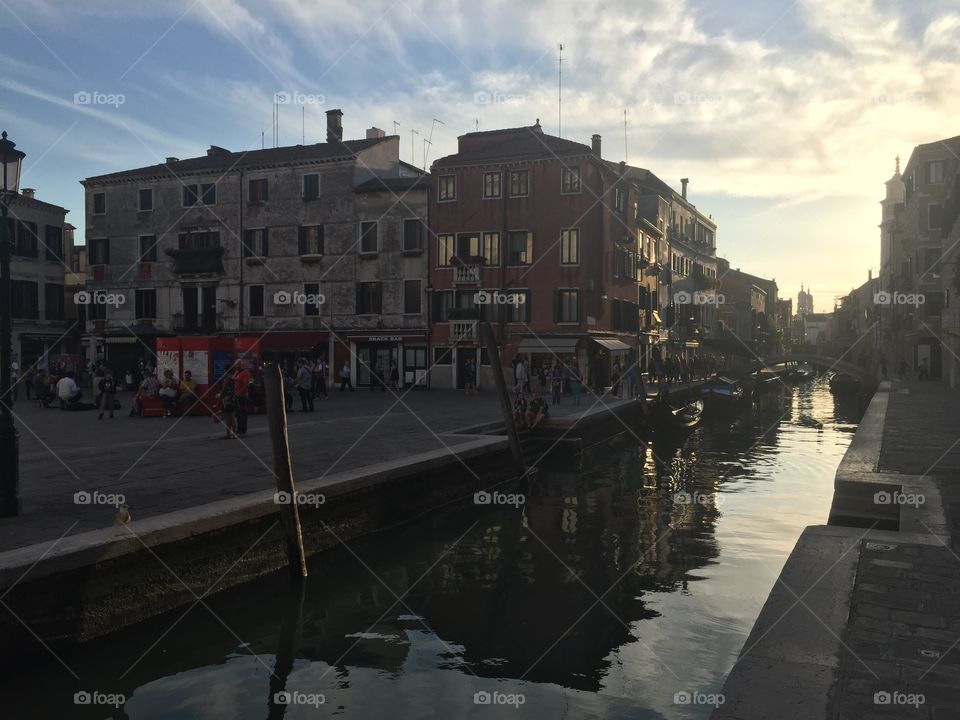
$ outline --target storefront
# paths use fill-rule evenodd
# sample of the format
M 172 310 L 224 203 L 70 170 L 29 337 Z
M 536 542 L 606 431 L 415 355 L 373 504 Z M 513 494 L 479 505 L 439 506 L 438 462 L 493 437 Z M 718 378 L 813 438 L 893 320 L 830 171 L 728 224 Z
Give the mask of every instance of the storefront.
M 292 372 L 297 366 L 298 361 L 303 357 L 311 361 L 319 357 L 327 361 L 329 353 L 329 334 L 325 332 L 307 331 L 270 331 L 261 337 L 259 343 L 259 350 L 264 361 L 274 362 Z
M 526 358 L 529 362 L 531 373 L 535 378 L 542 368 L 548 374 L 555 364 L 572 365 L 575 357 L 582 373 L 586 370 L 588 361 L 584 337 L 564 337 L 540 336 L 523 338 L 518 347 L 518 353 Z M 510 362 L 513 358 L 501 358 L 502 362 Z
M 590 360 L 591 372 L 589 376 L 591 386 L 598 389 L 612 385 L 612 373 L 615 364 L 621 376 L 627 370 L 635 359 L 633 350 L 630 346 L 618 339 L 592 337 Z
M 357 387 L 369 387 L 372 383 L 373 370 L 380 364 L 385 382 L 389 382 L 393 366 L 396 366 L 401 388 L 412 385 L 426 385 L 427 369 L 427 336 L 425 331 L 407 332 L 386 331 L 379 333 L 349 334 L 352 376 Z
M 62 348 L 64 336 L 60 335 L 25 332 L 20 332 L 17 337 L 17 341 L 13 345 L 15 358 L 18 362 L 22 372 L 33 367 L 45 368 L 49 366 L 49 357 L 62 353 Z

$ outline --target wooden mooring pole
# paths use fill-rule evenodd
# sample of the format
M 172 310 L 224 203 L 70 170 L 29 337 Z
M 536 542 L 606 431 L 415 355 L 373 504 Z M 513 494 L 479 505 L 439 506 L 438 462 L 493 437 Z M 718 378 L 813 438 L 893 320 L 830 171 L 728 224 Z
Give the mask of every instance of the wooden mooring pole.
M 304 578 L 307 574 L 296 489 L 293 477 L 288 444 L 287 421 L 282 378 L 279 367 L 273 363 L 267 363 L 263 372 L 268 421 L 271 439 L 274 473 L 276 483 L 278 504 L 291 574 L 295 579 Z
M 487 348 L 488 356 L 501 405 L 502 413 L 513 458 L 521 474 L 525 473 L 526 469 L 523 458 L 517 429 L 514 423 L 512 405 L 501 365 L 499 351 L 493 331 L 489 322 L 481 322 L 479 326 L 482 340 Z

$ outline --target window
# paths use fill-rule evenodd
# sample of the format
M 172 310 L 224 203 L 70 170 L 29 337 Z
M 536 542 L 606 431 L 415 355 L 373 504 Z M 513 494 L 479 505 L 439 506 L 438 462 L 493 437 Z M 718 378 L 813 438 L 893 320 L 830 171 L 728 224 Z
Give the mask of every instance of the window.
M 424 223 L 419 219 L 408 219 L 404 221 L 404 238 L 403 251 L 423 251 Z
M 421 284 L 419 280 L 403 280 L 403 312 L 408 315 L 418 315 L 422 310 L 423 303 L 422 298 L 423 294 L 420 288 Z
M 141 235 L 139 238 L 139 262 L 157 262 L 157 243 L 155 235 Z
M 531 264 L 532 258 L 532 233 L 525 231 L 509 231 L 507 239 L 507 264 L 511 266 L 518 266 Z
M 378 224 L 375 220 L 370 222 L 360 222 L 360 253 L 374 253 L 378 252 Z
M 928 204 L 928 229 L 942 229 L 942 209 L 940 205 L 936 204 Z
M 940 275 L 940 262 L 942 258 L 941 247 L 936 247 L 932 248 L 923 248 L 922 265 L 924 275 L 929 274 L 936 276 Z
M 248 317 L 264 317 L 264 285 L 252 285 L 248 287 L 249 292 Z
M 447 175 L 438 177 L 438 201 L 452 201 L 456 199 L 456 176 L 452 175 Z
M 433 365 L 452 365 L 452 357 L 451 348 L 447 347 L 433 347 Z
M 65 316 L 65 301 L 64 286 L 60 284 L 46 283 L 44 287 L 45 301 L 45 320 L 63 320 Z
M 380 282 L 362 282 L 357 284 L 357 314 L 380 314 L 382 311 L 382 294 Z
M 516 197 L 527 196 L 529 192 L 529 174 L 527 170 L 519 170 L 515 171 L 511 171 L 509 175 L 509 193 L 511 197 Z
M 501 173 L 499 172 L 488 172 L 484 174 L 483 197 L 486 198 L 497 198 L 501 197 Z
M 579 257 L 580 241 L 578 228 L 569 228 L 561 230 L 560 237 L 560 263 L 564 265 L 574 265 L 579 264 Z
M 485 264 L 491 266 L 498 266 L 500 263 L 500 234 L 497 232 L 485 232 L 482 236 L 481 256 L 482 254 Z
M 456 250 L 457 257 L 465 261 L 480 255 L 480 238 L 479 234 L 473 233 L 461 233 L 457 235 Z
M 93 208 L 93 215 L 100 215 L 105 214 L 106 210 L 105 205 L 105 193 L 101 192 L 97 192 L 92 194 Z
M 200 250 L 211 249 L 220 247 L 220 235 L 219 231 L 202 230 L 194 230 L 180 233 L 178 234 L 178 246 L 180 250 Z
M 15 254 L 23 257 L 38 258 L 38 227 L 36 222 L 29 222 L 17 221 L 15 250 Z
M 319 283 L 304 283 L 304 294 L 307 300 L 304 304 L 304 316 L 320 316 L 320 302 L 319 304 L 320 288 Z
M 104 265 L 110 263 L 109 254 L 109 238 L 95 238 L 90 240 L 90 245 L 88 251 L 88 264 L 93 265 Z
M 580 193 L 581 189 L 580 176 L 580 167 L 563 167 L 561 173 L 561 192 L 565 194 L 573 194 Z
M 59 226 L 46 225 L 45 230 L 45 256 L 47 260 L 63 261 L 64 257 L 63 238 L 63 228 Z
M 153 190 L 149 188 L 138 189 L 138 210 L 144 212 L 153 210 Z
M 940 160 L 927 162 L 927 180 L 928 184 L 939 184 L 944 182 L 944 161 Z
M 314 225 L 312 226 L 301 226 L 299 229 L 299 255 L 310 255 L 315 254 L 319 255 L 324 253 L 324 225 Z
M 522 297 L 523 301 L 515 304 L 508 304 L 504 306 L 507 322 L 521 322 L 526 323 L 530 321 L 531 314 L 530 299 L 530 290 L 522 290 L 508 289 L 507 294 Z
M 95 302 L 85 306 L 86 319 L 93 320 L 106 320 L 106 303 Z M 104 291 L 93 291 L 101 293 Z
M 243 254 L 244 257 L 267 257 L 269 252 L 268 243 L 268 228 L 257 228 L 255 229 L 248 229 L 244 231 Z
M 434 322 L 447 322 L 449 318 L 449 311 L 454 305 L 455 296 L 453 291 L 435 291 L 432 295 L 432 313 Z
M 623 191 L 618 187 L 615 191 L 614 200 L 615 210 L 618 212 L 624 212 L 625 202 L 625 195 Z
M 320 196 L 320 178 L 319 174 L 308 174 L 303 176 L 303 200 L 317 200 Z
M 11 280 L 11 314 L 13 318 L 26 319 L 38 319 L 38 282 L 18 280 Z
M 135 295 L 136 319 L 155 319 L 157 314 L 156 311 L 156 289 L 136 289 Z
M 265 177 L 259 179 L 251 179 L 249 182 L 249 191 L 248 195 L 250 203 L 260 203 L 268 201 L 268 181 Z
M 189 207 L 199 205 L 216 205 L 216 185 L 212 183 L 206 183 L 204 184 L 188 184 L 183 186 L 183 207 Z
M 446 267 L 451 265 L 454 252 L 455 239 L 453 235 L 438 235 L 438 266 Z
M 555 300 L 555 323 L 579 323 L 579 291 L 575 289 L 561 289 L 556 291 Z

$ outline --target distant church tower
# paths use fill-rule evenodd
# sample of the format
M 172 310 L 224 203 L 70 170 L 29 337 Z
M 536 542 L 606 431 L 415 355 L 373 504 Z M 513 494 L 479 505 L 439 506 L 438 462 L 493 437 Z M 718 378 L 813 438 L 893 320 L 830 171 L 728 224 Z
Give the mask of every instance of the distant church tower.
M 813 298 L 812 293 L 804 291 L 802 284 L 799 294 L 798 292 L 797 309 L 797 316 L 802 317 L 813 312 Z

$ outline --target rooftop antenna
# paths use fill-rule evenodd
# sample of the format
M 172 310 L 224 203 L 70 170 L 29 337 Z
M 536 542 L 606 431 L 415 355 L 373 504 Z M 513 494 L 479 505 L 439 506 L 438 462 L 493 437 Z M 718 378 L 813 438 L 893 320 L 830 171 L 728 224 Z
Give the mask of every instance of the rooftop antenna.
M 305 145 L 305 105 L 301 106 L 302 112 L 302 142 L 301 144 Z
M 562 43 L 559 44 L 558 69 L 558 136 L 562 137 L 562 54 L 564 47 Z
M 432 146 L 432 142 L 429 139 L 425 138 L 423 140 L 424 145 L 423 146 L 423 169 L 425 170 L 426 166 L 427 154 L 427 146 L 430 145 Z
M 415 146 L 414 135 L 419 135 L 419 132 L 414 129 L 411 129 L 411 164 L 415 166 Z
M 260 133 L 260 149 L 263 150 L 263 137 L 265 134 L 263 130 L 261 130 Z
M 623 109 L 624 121 L 624 142 L 625 162 L 628 162 L 627 134 L 627 109 Z
M 435 128 L 438 123 L 441 125 L 446 125 L 443 121 L 433 117 L 430 134 L 428 139 L 426 139 L 426 143 L 424 146 L 424 164 L 423 169 L 426 170 L 426 163 L 427 157 L 426 148 L 429 144 L 432 148 L 432 138 Z
M 400 124 L 398 121 L 393 121 L 394 129 L 394 135 L 398 135 L 399 134 L 399 130 Z

